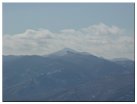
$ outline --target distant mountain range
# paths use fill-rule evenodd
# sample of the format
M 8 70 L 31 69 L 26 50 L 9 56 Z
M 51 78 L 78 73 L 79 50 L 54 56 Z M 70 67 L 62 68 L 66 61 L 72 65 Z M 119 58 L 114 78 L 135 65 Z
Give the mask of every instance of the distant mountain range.
M 7 56 L 3 56 L 3 101 L 135 101 L 135 72 L 134 74 L 135 68 L 135 62 L 131 60 L 109 60 L 95 56 L 85 52 L 78 52 L 68 48 L 59 51 L 51 54 L 47 56 L 39 56 L 35 55 L 29 56 L 13 56 L 11 55 Z

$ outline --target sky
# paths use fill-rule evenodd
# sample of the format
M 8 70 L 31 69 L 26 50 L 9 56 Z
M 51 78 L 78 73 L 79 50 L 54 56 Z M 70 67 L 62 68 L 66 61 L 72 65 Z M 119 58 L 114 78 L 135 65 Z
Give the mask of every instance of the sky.
M 117 58 L 122 57 L 132 59 L 134 59 L 134 3 L 98 3 L 100 4 L 94 3 L 54 3 L 55 4 L 47 3 L 3 3 L 3 55 L 43 55 L 52 53 L 59 50 L 63 48 L 71 48 L 79 51 L 83 51 L 88 52 L 95 55 L 107 58 Z

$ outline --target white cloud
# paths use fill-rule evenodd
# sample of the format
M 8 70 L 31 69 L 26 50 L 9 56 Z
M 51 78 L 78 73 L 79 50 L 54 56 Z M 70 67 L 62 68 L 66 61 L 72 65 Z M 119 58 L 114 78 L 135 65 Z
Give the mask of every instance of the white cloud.
M 27 30 L 23 33 L 12 35 L 3 35 L 3 54 L 6 55 L 31 55 L 35 54 L 36 55 L 42 55 L 49 54 L 56 51 L 66 47 L 81 51 L 85 51 L 98 56 L 102 56 L 107 58 L 122 57 L 126 57 L 132 59 L 133 59 L 134 55 L 134 34 L 130 35 L 126 34 L 125 30 L 120 28 L 116 26 L 109 26 L 103 23 L 99 23 L 101 24 L 92 25 L 86 28 L 78 29 L 80 30 L 71 29 L 67 29 L 61 30 L 58 32 L 52 32 L 48 30 L 44 29 L 35 30 L 29 29 Z

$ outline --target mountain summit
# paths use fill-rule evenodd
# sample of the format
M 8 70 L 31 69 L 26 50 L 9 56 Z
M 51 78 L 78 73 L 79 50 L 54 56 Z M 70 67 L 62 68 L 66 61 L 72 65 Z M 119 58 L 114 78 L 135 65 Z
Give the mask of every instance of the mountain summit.
M 80 53 L 72 49 L 68 48 L 64 48 L 64 49 L 58 51 L 51 54 L 50 55 L 63 56 L 70 53 Z

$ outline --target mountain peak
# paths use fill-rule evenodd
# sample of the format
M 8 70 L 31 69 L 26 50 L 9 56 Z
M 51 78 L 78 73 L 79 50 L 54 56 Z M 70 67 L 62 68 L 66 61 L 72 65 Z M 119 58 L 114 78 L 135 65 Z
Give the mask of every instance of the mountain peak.
M 70 53 L 78 53 L 78 52 L 72 49 L 68 48 L 64 48 L 60 50 L 56 52 L 55 52 L 52 54 L 50 55 L 63 56 Z
M 78 52 L 72 49 L 68 48 L 63 48 L 63 49 L 56 52 L 54 53 L 57 55 L 61 56 L 65 55 L 69 53 L 78 53 Z
M 69 48 L 65 48 L 59 51 L 68 52 L 78 52 L 74 50 Z

